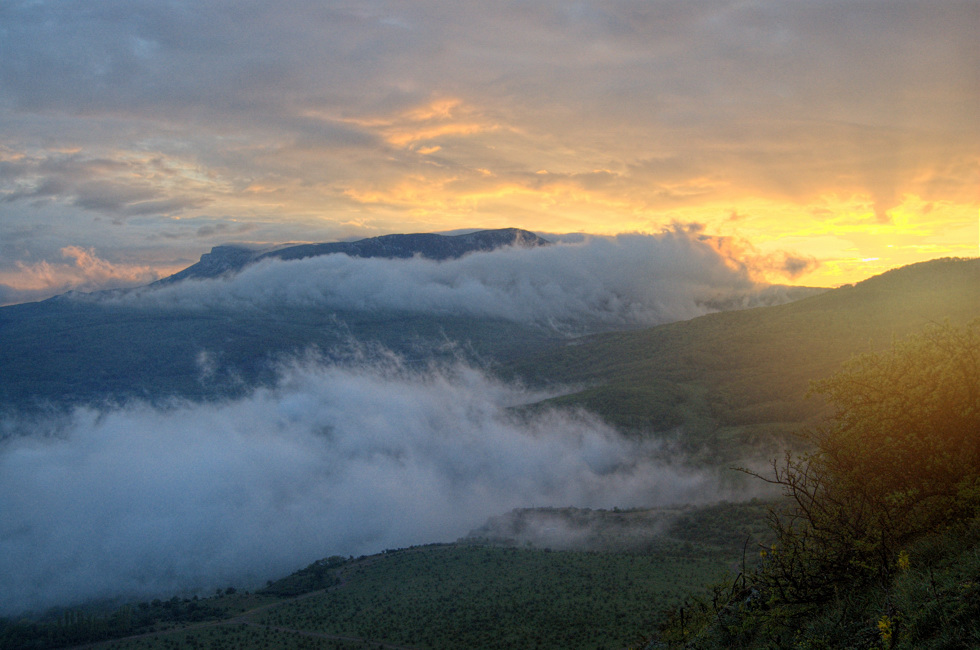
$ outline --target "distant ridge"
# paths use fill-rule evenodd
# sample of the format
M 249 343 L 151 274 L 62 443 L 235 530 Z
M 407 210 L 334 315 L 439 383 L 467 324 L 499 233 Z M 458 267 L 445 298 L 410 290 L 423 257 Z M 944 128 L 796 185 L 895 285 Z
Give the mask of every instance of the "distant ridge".
M 373 258 L 410 258 L 417 255 L 432 260 L 455 259 L 472 252 L 493 250 L 507 246 L 536 247 L 551 243 L 532 232 L 516 228 L 504 228 L 450 236 L 427 233 L 407 234 L 394 234 L 368 238 L 357 241 L 290 245 L 273 249 L 256 249 L 238 245 L 214 246 L 210 252 L 203 255 L 199 262 L 153 284 L 167 284 L 187 279 L 212 278 L 239 271 L 248 265 L 269 258 L 293 260 L 323 255 L 342 253 L 352 257 Z
M 496 372 L 505 378 L 520 377 L 525 383 L 583 387 L 554 401 L 583 407 L 640 436 L 655 432 L 680 436 L 689 447 L 729 456 L 816 422 L 822 413 L 821 403 L 804 399 L 809 381 L 830 375 L 851 355 L 882 347 L 931 323 L 962 324 L 980 316 L 980 259 L 940 259 L 900 268 L 863 281 L 774 306 L 727 311 L 641 330 L 614 332 L 573 339 L 548 328 L 464 314 L 324 309 L 302 303 L 257 310 L 219 304 L 209 309 L 148 309 L 127 301 L 56 298 L 0 308 L 0 419 L 5 408 L 31 409 L 106 400 L 187 398 L 202 399 L 234 395 L 275 379 L 274 362 L 304 350 L 340 351 L 352 339 L 377 344 L 413 360 L 432 345 L 448 355 L 447 341 L 458 342 L 481 360 L 492 360 Z M 245 250 L 238 259 L 239 269 L 268 251 Z M 475 251 L 483 232 L 462 237 L 440 237 L 453 242 L 470 240 Z M 215 277 L 232 268 L 219 265 L 196 277 Z M 218 365 L 212 372 L 205 363 L 210 359 Z M 377 239 L 398 242 L 398 236 Z M 234 249 L 223 257 L 234 259 Z

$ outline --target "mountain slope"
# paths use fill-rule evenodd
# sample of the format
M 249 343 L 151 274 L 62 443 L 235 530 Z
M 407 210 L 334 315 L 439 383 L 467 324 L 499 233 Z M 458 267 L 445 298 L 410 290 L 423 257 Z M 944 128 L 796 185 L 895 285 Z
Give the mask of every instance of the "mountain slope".
M 86 402 L 117 402 L 139 397 L 153 402 L 173 398 L 207 399 L 241 395 L 257 384 L 274 382 L 277 363 L 313 349 L 331 359 L 358 352 L 352 345 L 382 345 L 412 363 L 465 353 L 472 358 L 511 359 L 559 341 L 556 333 L 503 320 L 395 312 L 364 312 L 290 308 L 261 311 L 244 311 L 229 309 L 154 311 L 125 306 L 65 300 L 12 306 L 0 309 L 0 373 L 0 408 L 28 409 Z
M 147 309 L 114 301 L 76 300 L 66 294 L 41 302 L 0 307 L 0 408 L 26 409 L 94 401 L 120 401 L 135 397 L 153 401 L 176 396 L 197 399 L 239 394 L 258 382 L 273 381 L 277 360 L 315 348 L 326 354 L 346 348 L 353 339 L 367 345 L 378 343 L 411 359 L 456 352 L 445 347 L 448 341 L 467 348 L 471 356 L 507 359 L 558 339 L 557 333 L 501 320 L 442 314 L 433 315 L 392 311 L 340 310 L 290 306 L 259 310 L 218 307 L 207 309 Z M 511 228 L 448 236 L 432 234 L 389 235 L 352 242 L 299 245 L 262 251 L 236 246 L 217 246 L 196 264 L 154 285 L 166 285 L 189 279 L 214 278 L 238 272 L 250 264 L 269 258 L 288 260 L 338 253 L 359 257 L 454 259 L 473 252 L 490 251 L 507 246 L 541 247 L 550 243 L 528 231 Z
M 331 359 L 349 352 L 352 343 L 385 347 L 413 363 L 464 352 L 479 364 L 510 361 L 562 342 L 574 333 L 608 331 L 692 316 L 709 311 L 785 302 L 816 290 L 756 285 L 745 274 L 728 268 L 710 247 L 667 234 L 656 240 L 597 241 L 581 246 L 551 246 L 528 231 L 509 229 L 446 237 L 439 235 L 394 235 L 348 243 L 290 246 L 264 251 L 219 246 L 197 264 L 149 288 L 61 296 L 42 302 L 0 308 L 0 407 L 33 408 L 48 401 L 61 404 L 126 400 L 135 397 L 158 401 L 175 397 L 202 399 L 239 395 L 276 379 L 275 364 L 315 348 Z
M 554 401 L 564 404 L 581 404 L 623 427 L 675 435 L 691 448 L 703 448 L 711 458 L 731 460 L 734 454 L 760 443 L 768 452 L 783 445 L 784 437 L 801 426 L 818 422 L 824 409 L 819 402 L 805 398 L 809 382 L 828 375 L 850 356 L 889 345 L 893 337 L 901 337 L 930 323 L 948 319 L 956 325 L 980 317 L 980 259 L 941 259 L 897 269 L 861 282 L 783 305 L 718 313 L 646 330 L 597 335 L 508 366 L 505 373 L 535 382 L 562 382 L 587 388 Z

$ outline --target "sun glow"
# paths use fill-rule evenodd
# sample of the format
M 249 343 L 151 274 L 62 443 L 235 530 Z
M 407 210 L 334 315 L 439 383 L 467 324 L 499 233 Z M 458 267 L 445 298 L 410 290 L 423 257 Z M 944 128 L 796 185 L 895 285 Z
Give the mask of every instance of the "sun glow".
M 543 169 L 526 173 L 456 168 L 451 174 L 443 169 L 420 173 L 393 184 L 369 187 L 357 182 L 343 190 L 346 198 L 377 216 L 415 220 L 418 228 L 451 228 L 462 222 L 488 227 L 517 225 L 540 232 L 584 232 L 605 235 L 627 232 L 654 233 L 675 224 L 700 224 L 705 234 L 749 242 L 763 256 L 789 255 L 815 260 L 805 273 L 785 278 L 766 270 L 764 276 L 773 281 L 826 286 L 855 282 L 893 267 L 937 257 L 975 255 L 978 245 L 975 207 L 946 201 L 927 202 L 911 194 L 889 211 L 889 222 L 880 221 L 868 196 L 837 197 L 829 194 L 807 204 L 755 197 L 715 198 L 709 202 L 691 198 L 698 183 L 691 181 L 665 191 L 662 187 L 652 192 L 639 190 L 620 174 L 602 170 L 586 175 L 554 173 Z M 703 180 L 702 187 L 710 188 L 710 181 Z

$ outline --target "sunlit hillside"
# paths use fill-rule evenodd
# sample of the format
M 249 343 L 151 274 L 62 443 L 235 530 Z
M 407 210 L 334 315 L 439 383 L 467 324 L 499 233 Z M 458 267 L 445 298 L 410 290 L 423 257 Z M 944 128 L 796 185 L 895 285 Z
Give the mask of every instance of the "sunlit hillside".
M 505 367 L 508 373 L 532 380 L 582 385 L 584 389 L 553 401 L 559 404 L 581 404 L 626 429 L 675 438 L 683 445 L 724 462 L 738 459 L 758 445 L 766 456 L 779 451 L 798 428 L 818 422 L 826 412 L 821 398 L 806 398 L 810 382 L 828 376 L 852 355 L 883 348 L 928 324 L 945 322 L 961 324 L 980 316 L 980 259 L 940 259 L 899 269 L 850 285 L 780 306 L 719 313 L 641 331 L 606 334 L 585 339 Z

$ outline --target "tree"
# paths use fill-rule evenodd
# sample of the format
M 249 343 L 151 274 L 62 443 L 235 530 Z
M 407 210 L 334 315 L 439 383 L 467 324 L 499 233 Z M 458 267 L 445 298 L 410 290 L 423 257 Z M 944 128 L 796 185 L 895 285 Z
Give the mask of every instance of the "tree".
M 753 647 L 893 647 L 942 647 L 949 627 L 953 638 L 980 640 L 975 624 L 980 602 L 966 601 L 975 582 L 955 580 L 945 596 L 934 580 L 930 563 L 914 553 L 961 538 L 968 552 L 951 558 L 953 562 L 965 561 L 965 575 L 975 575 L 980 526 L 980 319 L 961 328 L 937 324 L 885 351 L 856 357 L 830 378 L 814 383 L 812 391 L 827 397 L 835 412 L 824 427 L 801 434 L 811 451 L 773 462 L 773 475 L 752 474 L 783 488 L 786 505 L 772 510 L 769 518 L 777 538 L 757 569 L 715 586 L 711 595 L 686 604 L 661 628 L 659 642 L 669 647 L 702 648 Z M 907 572 L 918 561 L 928 570 L 918 570 L 918 584 Z
M 793 505 L 787 513 L 771 518 L 779 539 L 761 579 L 779 600 L 788 603 L 812 603 L 827 600 L 841 584 L 868 581 L 887 582 L 895 568 L 898 554 L 916 538 L 976 515 L 980 504 L 980 319 L 960 330 L 945 323 L 896 344 L 885 354 L 867 354 L 850 361 L 838 374 L 814 384 L 813 390 L 827 397 L 837 411 L 829 426 L 803 435 L 814 451 L 800 456 L 787 455 L 782 464 L 774 464 L 774 475 L 763 479 L 781 486 Z

